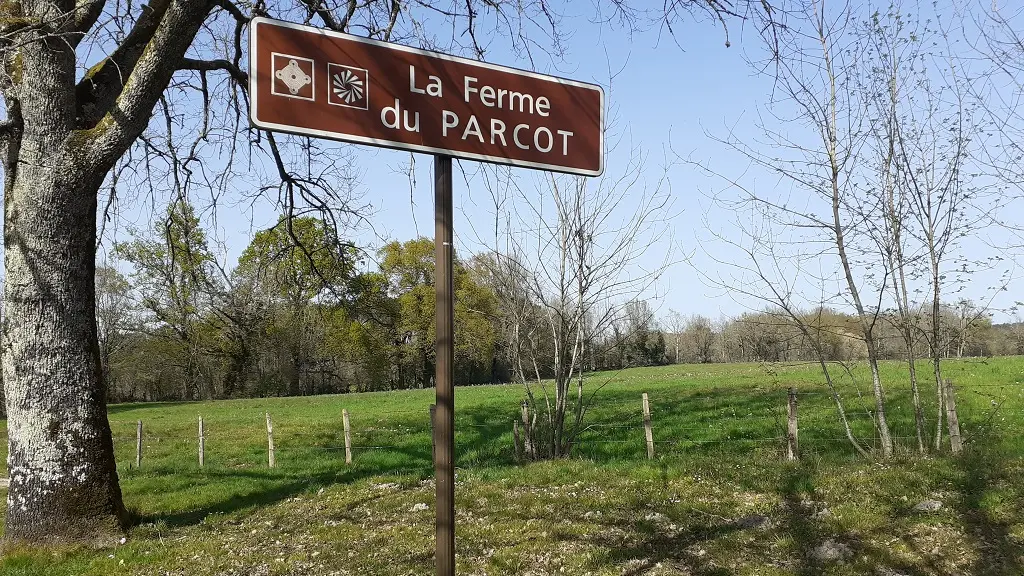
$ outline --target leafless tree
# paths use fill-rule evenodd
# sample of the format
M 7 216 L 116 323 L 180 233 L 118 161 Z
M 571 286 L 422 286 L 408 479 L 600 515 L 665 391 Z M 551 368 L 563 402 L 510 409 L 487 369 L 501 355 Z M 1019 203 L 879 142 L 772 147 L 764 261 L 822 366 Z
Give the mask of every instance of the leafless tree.
M 687 339 L 692 343 L 695 361 L 699 363 L 708 363 L 712 361 L 712 353 L 716 338 L 710 318 L 699 315 L 692 315 L 686 323 L 685 334 Z
M 584 415 L 596 389 L 585 395 L 584 366 L 588 355 L 599 355 L 597 336 L 623 324 L 642 296 L 654 286 L 670 262 L 671 252 L 657 258 L 656 265 L 640 268 L 642 258 L 665 236 L 671 211 L 671 199 L 665 178 L 648 187 L 642 180 L 644 161 L 637 151 L 627 170 L 620 177 L 605 175 L 592 184 L 582 177 L 544 176 L 535 189 L 520 186 L 520 179 L 507 170 L 497 170 L 488 181 L 495 207 L 491 262 L 498 271 L 491 275 L 503 283 L 497 291 L 506 322 L 516 379 L 525 386 L 530 414 L 540 414 L 542 426 L 535 425 L 535 416 L 526 421 L 534 457 L 564 457 L 570 453 L 584 427 Z M 540 366 L 548 366 L 553 377 L 550 392 Z M 575 398 L 569 398 L 575 383 Z
M 98 343 L 100 350 L 100 365 L 103 372 L 108 397 L 117 397 L 117 383 L 112 379 L 111 364 L 114 357 L 122 348 L 135 325 L 137 311 L 136 304 L 130 292 L 130 286 L 127 280 L 115 267 L 109 265 L 96 268 L 96 311 Z
M 779 231 L 777 224 L 778 214 L 770 207 L 762 203 L 743 203 L 745 208 L 735 213 L 736 204 L 727 200 L 725 206 L 735 214 L 734 229 L 727 234 L 711 230 L 711 241 L 704 243 L 706 256 L 717 264 L 715 273 L 703 267 L 694 267 L 703 281 L 736 297 L 738 301 L 751 300 L 765 304 L 769 308 L 765 315 L 777 325 L 797 328 L 812 353 L 812 357 L 819 367 L 836 409 L 839 422 L 848 441 L 859 454 L 868 457 L 868 452 L 854 434 L 847 415 L 847 409 L 833 374 L 834 368 L 822 337 L 826 332 L 813 324 L 814 318 L 804 314 L 802 308 L 812 303 L 802 301 L 806 280 L 823 285 L 837 278 L 825 279 L 806 266 L 814 262 L 803 251 L 807 245 L 801 242 L 795 244 L 788 234 Z M 824 292 L 815 306 L 818 311 L 825 309 Z
M 893 443 L 886 414 L 885 392 L 878 365 L 878 344 L 876 336 L 883 290 L 864 281 L 863 270 L 856 269 L 858 217 L 849 210 L 852 197 L 856 195 L 861 155 L 868 131 L 856 84 L 861 47 L 851 32 L 856 23 L 854 8 L 847 4 L 836 8 L 821 0 L 807 0 L 788 12 L 785 30 L 774 33 L 766 44 L 772 48 L 768 63 L 754 63 L 774 80 L 774 91 L 758 126 L 761 138 L 754 140 L 740 138 L 733 132 L 718 140 L 756 166 L 779 177 L 779 186 L 793 190 L 790 195 L 757 191 L 740 185 L 732 178 L 724 178 L 741 197 L 733 202 L 733 210 L 751 209 L 760 214 L 770 214 L 776 224 L 801 235 L 807 252 L 804 257 L 831 257 L 839 268 L 843 294 L 856 313 L 868 353 L 875 407 L 874 417 L 884 458 L 893 454 Z M 694 164 L 721 178 L 721 172 L 699 161 Z
M 1019 316 L 1014 318 L 1014 321 L 1011 325 L 1009 331 L 1014 341 L 1014 345 L 1013 352 L 1017 354 L 1024 354 L 1024 321 Z
M 961 299 L 952 307 L 955 313 L 956 325 L 956 329 L 954 337 L 956 353 L 956 358 L 962 358 L 966 352 L 968 343 L 978 323 L 978 319 L 984 314 L 975 303 L 967 299 Z
M 920 75 L 914 72 L 914 66 L 920 58 L 920 41 L 908 39 L 918 30 L 908 30 L 909 24 L 902 20 L 901 11 L 894 6 L 885 14 L 877 12 L 857 26 L 857 35 L 863 39 L 864 64 L 856 79 L 863 97 L 870 134 L 864 146 L 868 178 L 861 193 L 852 198 L 849 208 L 860 217 L 871 245 L 876 251 L 891 287 L 896 310 L 896 327 L 904 342 L 915 417 L 915 428 L 919 453 L 926 452 L 925 421 L 918 384 L 915 348 L 918 315 L 912 312 L 907 279 L 921 255 L 910 247 L 911 233 L 908 229 L 911 207 L 907 189 L 901 185 L 899 174 L 902 167 L 898 154 L 898 135 L 907 93 L 916 91 Z
M 987 195 L 970 175 L 975 142 L 980 140 L 982 127 L 975 118 L 976 106 L 968 80 L 947 49 L 945 58 L 938 56 L 938 66 L 921 68 L 920 62 L 914 76 L 914 90 L 908 95 L 896 95 L 897 105 L 904 108 L 896 113 L 893 133 L 897 186 L 904 190 L 909 203 L 908 216 L 913 222 L 921 244 L 929 280 L 931 315 L 927 335 L 939 408 L 934 444 L 935 450 L 941 446 L 943 415 L 948 423 L 952 452 L 957 453 L 962 449 L 953 388 L 942 374 L 942 292 L 946 282 L 948 261 L 963 238 L 973 233 L 996 205 L 980 207 Z M 944 85 L 935 86 L 928 76 L 944 78 Z
M 958 61 L 980 61 L 988 63 L 989 67 L 980 74 L 982 82 L 973 83 L 974 94 L 981 107 L 991 138 L 986 141 L 984 149 L 987 166 L 1003 187 L 1002 192 L 1010 196 L 1015 209 L 990 215 L 993 222 L 1014 232 L 1018 241 L 1015 249 L 1024 245 L 1024 223 L 1011 215 L 1019 213 L 1024 196 L 1024 113 L 1018 103 L 1024 92 L 1024 34 L 1019 25 L 1024 9 L 1011 3 L 993 2 L 991 9 L 976 14 L 973 23 L 981 33 L 970 39 L 975 53 L 964 55 Z
M 885 398 L 878 367 L 880 357 L 879 320 L 888 301 L 895 303 L 898 330 L 905 344 L 915 415 L 918 450 L 924 453 L 927 437 L 916 366 L 915 344 L 921 336 L 928 346 L 938 403 L 934 447 L 940 449 L 945 419 L 954 453 L 961 450 L 954 389 L 941 372 L 944 339 L 942 298 L 957 276 L 965 277 L 982 265 L 977 260 L 956 254 L 962 239 L 973 235 L 1004 203 L 993 200 L 1002 184 L 990 185 L 980 180 L 979 147 L 984 130 L 977 116 L 978 102 L 975 80 L 965 73 L 949 35 L 955 24 L 919 5 L 907 10 L 897 2 L 886 11 L 862 11 L 849 4 L 837 7 L 811 0 L 803 13 L 793 12 L 774 56 L 775 94 L 768 107 L 769 118 L 784 130 L 760 121 L 765 140 L 754 143 L 729 136 L 722 141 L 757 166 L 774 173 L 795 191 L 789 194 L 755 192 L 727 180 L 741 194 L 734 207 L 753 205 L 802 242 L 813 237 L 815 244 L 805 244 L 805 258 L 835 257 L 843 282 L 843 293 L 859 319 L 871 369 L 877 421 L 884 456 L 893 453 L 885 417 Z M 929 314 L 919 314 L 911 296 L 913 287 L 927 289 Z M 808 132 L 794 129 L 802 121 Z M 800 137 L 814 132 L 814 139 Z
M 672 340 L 673 352 L 673 358 L 672 362 L 676 364 L 680 363 L 680 345 L 686 325 L 686 320 L 680 313 L 674 310 L 670 310 L 665 322 L 665 326 L 669 332 Z

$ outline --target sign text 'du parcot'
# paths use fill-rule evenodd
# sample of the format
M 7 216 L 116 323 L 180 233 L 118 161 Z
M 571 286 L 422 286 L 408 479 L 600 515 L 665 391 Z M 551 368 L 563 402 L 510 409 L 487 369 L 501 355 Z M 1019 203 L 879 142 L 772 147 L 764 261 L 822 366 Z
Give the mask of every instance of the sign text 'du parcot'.
M 251 74 L 250 78 L 251 120 L 258 127 L 332 139 L 592 176 L 603 172 L 603 91 L 597 86 L 269 19 L 259 18 L 252 21 L 250 42 Z

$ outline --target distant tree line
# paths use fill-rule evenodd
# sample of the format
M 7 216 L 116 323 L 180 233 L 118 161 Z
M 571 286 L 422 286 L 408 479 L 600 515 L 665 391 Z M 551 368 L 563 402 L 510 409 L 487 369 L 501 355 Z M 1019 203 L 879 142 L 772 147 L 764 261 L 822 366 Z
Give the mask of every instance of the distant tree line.
M 211 251 L 198 217 L 189 203 L 178 200 L 152 230 L 132 233 L 132 240 L 115 244 L 114 253 L 120 264 L 96 268 L 97 318 L 102 364 L 111 401 L 148 401 L 321 394 L 430 387 L 434 376 L 434 246 L 431 238 L 389 243 L 371 256 L 339 238 L 318 218 L 281 219 L 274 227 L 257 233 L 231 270 L 224 269 Z M 455 260 L 456 380 L 460 385 L 512 381 L 512 369 L 507 342 L 502 339 L 500 310 L 486 254 Z M 665 363 L 665 335 L 657 329 L 647 302 L 632 304 L 626 317 L 609 334 L 594 338 L 588 362 L 593 370 Z M 541 362 L 536 369 L 547 378 L 554 368 Z M 538 346 L 554 346 L 541 337 Z M 368 260 L 377 266 L 366 271 Z
M 320 394 L 432 387 L 434 370 L 433 242 L 428 237 L 388 244 L 374 254 L 375 269 L 367 270 L 368 255 L 339 239 L 317 218 L 282 219 L 275 227 L 257 233 L 232 270 L 223 269 L 211 251 L 197 216 L 189 204 L 176 201 L 156 227 L 114 247 L 121 265 L 97 268 L 97 318 L 102 362 L 111 401 L 147 401 Z M 608 370 L 673 363 L 809 361 L 816 353 L 807 338 L 785 313 L 769 310 L 716 322 L 699 315 L 686 318 L 673 312 L 659 322 L 646 300 L 629 302 L 620 318 L 584 342 L 583 370 Z M 456 258 L 456 381 L 463 385 L 514 381 L 516 370 L 500 299 L 508 279 L 496 280 L 493 254 Z M 942 307 L 943 349 L 946 357 L 1024 354 L 1024 323 L 995 325 L 969 301 Z M 855 316 L 823 308 L 804 315 L 831 360 L 855 360 L 867 357 Z M 881 357 L 899 360 L 906 355 L 897 317 L 882 312 L 878 338 Z M 554 354 L 536 354 L 536 365 L 528 367 L 529 376 L 552 377 Z M 928 306 L 916 312 L 920 350 L 927 349 Z M 532 344 L 538 351 L 556 348 L 549 331 L 535 330 Z M 542 308 L 527 306 L 522 323 L 542 326 Z
M 736 318 L 715 322 L 699 314 L 686 318 L 672 312 L 665 321 L 668 360 L 674 363 L 817 361 L 814 344 L 784 312 L 768 310 L 761 312 L 748 312 Z M 1024 354 L 1024 322 L 993 324 L 991 317 L 968 300 L 963 300 L 954 305 L 943 305 L 940 309 L 940 340 L 942 356 L 946 358 L 1003 356 Z M 867 347 L 860 333 L 856 316 L 824 308 L 801 314 L 806 325 L 812 327 L 812 339 L 820 342 L 827 361 L 863 360 L 867 358 Z M 900 360 L 907 358 L 906 342 L 901 330 L 900 317 L 892 312 L 880 313 L 877 337 L 879 359 Z M 928 351 L 931 322 L 930 306 L 924 306 L 913 314 L 915 356 L 921 357 Z

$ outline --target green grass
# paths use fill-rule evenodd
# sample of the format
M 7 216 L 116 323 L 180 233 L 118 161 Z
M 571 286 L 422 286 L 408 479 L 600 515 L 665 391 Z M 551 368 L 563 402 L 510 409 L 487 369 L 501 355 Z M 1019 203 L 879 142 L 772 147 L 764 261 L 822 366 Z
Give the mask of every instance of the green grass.
M 917 456 L 905 369 L 898 362 L 884 365 L 892 426 L 900 447 L 892 461 L 860 459 L 845 440 L 817 371 L 810 365 L 682 365 L 591 375 L 588 388 L 602 386 L 586 419 L 591 425 L 572 459 L 519 466 L 513 461 L 511 423 L 524 392 L 517 386 L 458 387 L 456 397 L 459 574 L 687 574 L 691 575 L 934 574 L 1024 574 L 1024 358 L 950 361 L 943 368 L 956 385 L 969 453 L 961 458 Z M 433 572 L 433 514 L 428 413 L 434 390 L 315 397 L 111 406 L 110 415 L 125 502 L 140 518 L 123 545 L 111 550 L 9 550 L 0 563 L 0 575 L 144 574 L 231 575 L 425 574 Z M 841 387 L 857 435 L 872 446 L 870 382 L 862 365 L 842 378 Z M 800 391 L 801 462 L 783 462 L 784 391 L 791 385 Z M 640 393 L 650 394 L 657 458 L 647 461 L 641 417 Z M 853 554 L 842 562 L 817 561 L 813 550 L 829 538 L 845 544 Z M 351 412 L 355 463 L 344 465 L 341 409 Z M 277 469 L 267 469 L 265 412 L 273 416 Z M 134 469 L 135 421 L 143 420 L 146 434 L 142 469 Z M 197 462 L 197 419 L 202 414 L 206 428 L 206 467 Z M 926 411 L 934 412 L 934 390 L 927 384 L 928 368 L 920 367 Z M 927 497 L 944 502 L 937 513 L 915 512 L 913 506 Z

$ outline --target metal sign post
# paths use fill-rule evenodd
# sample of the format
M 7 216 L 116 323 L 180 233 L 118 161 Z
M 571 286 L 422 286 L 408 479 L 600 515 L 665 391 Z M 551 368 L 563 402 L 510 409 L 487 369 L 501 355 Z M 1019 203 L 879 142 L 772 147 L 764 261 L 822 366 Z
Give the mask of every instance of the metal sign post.
M 433 429 L 436 502 L 436 576 L 455 576 L 454 437 L 454 385 L 453 380 L 454 340 L 453 234 L 452 157 L 444 155 L 434 155 L 435 231 L 436 360 L 435 375 L 436 409 Z
M 452 157 L 588 176 L 600 176 L 604 169 L 604 91 L 596 85 L 291 23 L 259 17 L 250 21 L 249 71 L 250 121 L 256 128 L 433 154 L 435 179 L 436 410 L 432 421 L 436 491 L 436 576 L 455 576 L 454 440 L 454 338 Z

